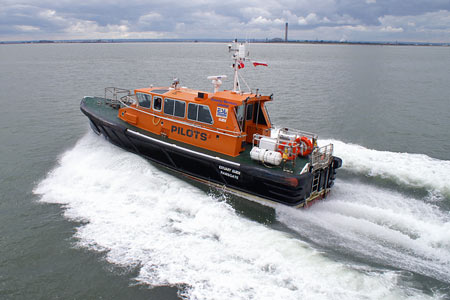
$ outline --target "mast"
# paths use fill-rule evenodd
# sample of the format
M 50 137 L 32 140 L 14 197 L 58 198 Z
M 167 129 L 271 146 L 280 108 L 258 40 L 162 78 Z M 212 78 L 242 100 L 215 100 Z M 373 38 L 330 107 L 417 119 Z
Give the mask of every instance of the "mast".
M 229 52 L 232 52 L 233 65 L 232 66 L 234 70 L 233 91 L 234 92 L 239 92 L 241 91 L 240 87 L 238 70 L 244 67 L 244 62 L 247 58 L 248 61 L 248 52 L 246 52 L 246 45 L 243 43 L 238 43 L 236 38 L 232 44 L 228 44 L 229 50 Z

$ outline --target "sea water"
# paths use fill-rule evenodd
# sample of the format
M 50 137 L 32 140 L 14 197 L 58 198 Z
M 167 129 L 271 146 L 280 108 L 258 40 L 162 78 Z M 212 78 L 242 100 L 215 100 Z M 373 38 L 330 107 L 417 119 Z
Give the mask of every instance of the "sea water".
M 246 66 L 243 72 L 248 85 L 264 94 L 274 93 L 274 101 L 269 108 L 273 124 L 317 132 L 322 137 L 321 144 L 334 143 L 336 153 L 344 162 L 330 196 L 307 210 L 297 210 L 280 205 L 262 206 L 191 181 L 114 146 L 90 131 L 86 119 L 79 111 L 79 102 L 84 95 L 102 95 L 105 86 L 132 88 L 170 84 L 173 77 L 179 78 L 182 85 L 209 91 L 213 88 L 205 76 L 231 73 L 226 45 L 202 43 L 147 43 L 143 44 L 98 44 L 10 45 L 0 47 L 3 116 L 0 130 L 1 142 L 0 267 L 0 296 L 7 299 L 63 298 L 152 299 L 324 299 L 442 299 L 450 297 L 450 145 L 450 117 L 448 90 L 450 55 L 446 47 L 396 47 L 333 45 L 253 44 L 250 49 L 252 57 L 269 62 L 269 68 Z

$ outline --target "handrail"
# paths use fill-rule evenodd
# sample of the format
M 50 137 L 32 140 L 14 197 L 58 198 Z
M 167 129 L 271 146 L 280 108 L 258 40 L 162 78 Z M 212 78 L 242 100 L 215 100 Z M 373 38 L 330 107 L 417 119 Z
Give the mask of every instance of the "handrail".
M 280 139 L 285 139 L 287 140 L 292 139 L 296 139 L 293 137 L 299 137 L 304 136 L 308 138 L 312 141 L 313 145 L 315 145 L 318 138 L 318 135 L 313 133 L 308 132 L 290 128 L 282 128 L 278 130 L 278 135 Z
M 177 123 L 208 131 L 222 134 L 233 137 L 239 137 L 237 138 L 245 137 L 248 135 L 246 134 L 242 134 L 242 132 L 230 131 L 231 130 L 221 129 L 213 129 L 200 125 L 197 123 L 192 123 L 165 117 L 161 115 L 153 113 L 138 109 L 127 104 L 128 103 L 135 103 L 136 100 L 130 96 L 126 95 L 116 100 L 119 102 L 125 107 L 132 109 L 151 116 Z M 129 100 L 131 101 L 126 101 L 123 99 Z
M 289 146 L 294 147 L 299 147 L 300 145 L 295 140 L 295 138 L 290 140 L 289 139 L 290 143 L 289 144 L 287 139 L 280 138 L 279 135 L 277 138 L 271 137 L 270 137 L 256 133 L 253 136 L 253 141 L 252 145 L 255 146 L 260 147 L 260 143 L 263 138 L 269 139 L 273 141 L 276 149 L 279 149 L 280 145 L 281 146 L 285 147 L 287 144 L 288 148 Z
M 106 87 L 105 90 L 105 99 L 108 99 L 107 94 L 108 96 L 108 93 L 112 94 L 111 102 L 114 104 L 120 102 L 118 98 L 119 95 L 122 94 L 127 94 L 127 96 L 130 96 L 132 94 L 130 90 L 128 89 L 119 88 L 115 87 Z M 123 97 L 122 95 L 121 99 Z
M 326 167 L 331 163 L 333 152 L 333 144 L 331 144 L 321 147 L 315 146 L 310 156 L 310 164 L 314 170 Z M 272 137 L 272 138 L 258 134 L 254 134 L 253 139 L 253 146 L 260 147 L 260 143 L 262 138 L 272 139 L 274 143 L 276 151 L 281 148 L 287 149 L 289 156 L 294 154 L 293 149 L 300 146 L 295 140 L 295 138 L 290 139 L 291 143 L 286 143 L 287 137 L 282 135 L 277 137 L 278 138 Z M 301 136 L 312 137 L 317 140 L 317 135 L 308 133 L 302 131 L 289 129 L 288 131 L 291 133 L 295 132 L 296 134 L 300 134 Z
M 311 155 L 311 164 L 314 170 L 324 167 L 329 165 L 331 161 L 333 152 L 333 144 L 328 144 L 328 145 L 318 148 L 314 149 L 314 150 Z
M 112 100 L 111 98 L 113 104 L 120 103 L 124 106 L 141 112 L 152 116 L 160 118 L 164 120 L 169 120 L 181 124 L 198 128 L 217 133 L 225 134 L 226 135 L 235 137 L 246 137 L 247 135 L 246 133 L 242 134 L 242 132 L 238 132 L 224 129 L 218 129 L 216 130 L 208 128 L 197 122 L 196 123 L 188 122 L 183 122 L 183 121 L 165 117 L 158 114 L 156 114 L 135 108 L 130 106 L 130 104 L 134 104 L 137 100 L 135 98 L 134 94 L 132 94 L 131 90 L 122 88 L 112 87 L 105 87 L 105 99 L 108 99 L 107 96 L 108 93 L 112 94 Z M 127 94 L 119 98 L 118 98 L 119 94 Z

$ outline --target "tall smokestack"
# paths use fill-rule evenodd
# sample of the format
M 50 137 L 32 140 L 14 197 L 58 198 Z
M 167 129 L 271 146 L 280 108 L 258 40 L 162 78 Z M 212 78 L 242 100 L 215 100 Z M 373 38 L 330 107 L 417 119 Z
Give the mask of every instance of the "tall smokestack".
M 285 28 L 285 42 L 289 41 L 288 40 L 288 24 L 286 21 Z

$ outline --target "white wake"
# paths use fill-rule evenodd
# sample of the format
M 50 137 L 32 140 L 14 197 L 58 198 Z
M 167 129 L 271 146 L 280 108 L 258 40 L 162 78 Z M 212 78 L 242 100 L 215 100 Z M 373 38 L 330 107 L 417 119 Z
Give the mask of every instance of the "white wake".
M 424 154 L 401 153 L 369 149 L 359 145 L 344 142 L 337 140 L 321 140 L 321 146 L 333 142 L 335 155 L 343 159 L 343 168 L 351 172 L 363 174 L 369 176 L 378 176 L 391 179 L 398 183 L 414 187 L 419 187 L 438 192 L 450 197 L 450 161 L 432 158 Z
M 407 197 L 394 191 L 385 190 L 355 181 L 350 183 L 337 179 L 331 195 L 326 201 L 319 202 L 309 209 L 300 211 L 284 207 L 277 208 L 277 216 L 279 220 L 305 237 L 326 248 L 338 249 L 353 256 L 358 256 L 372 261 L 432 277 L 450 283 L 450 213 L 442 211 L 433 204 Z
M 76 237 L 80 246 L 99 251 L 105 251 L 106 259 L 113 264 L 139 267 L 137 281 L 151 286 L 174 285 L 186 287 L 183 294 L 188 299 L 403 299 L 408 298 L 423 299 L 430 298 L 416 289 L 400 284 L 398 272 L 357 267 L 334 261 L 292 236 L 238 216 L 229 205 L 210 196 L 183 181 L 162 172 L 143 159 L 113 146 L 91 133 L 80 140 L 76 146 L 61 157 L 57 166 L 36 188 L 35 193 L 41 195 L 41 202 L 62 204 L 67 219 L 84 221 L 77 229 Z M 422 252 L 427 253 L 427 247 Z

